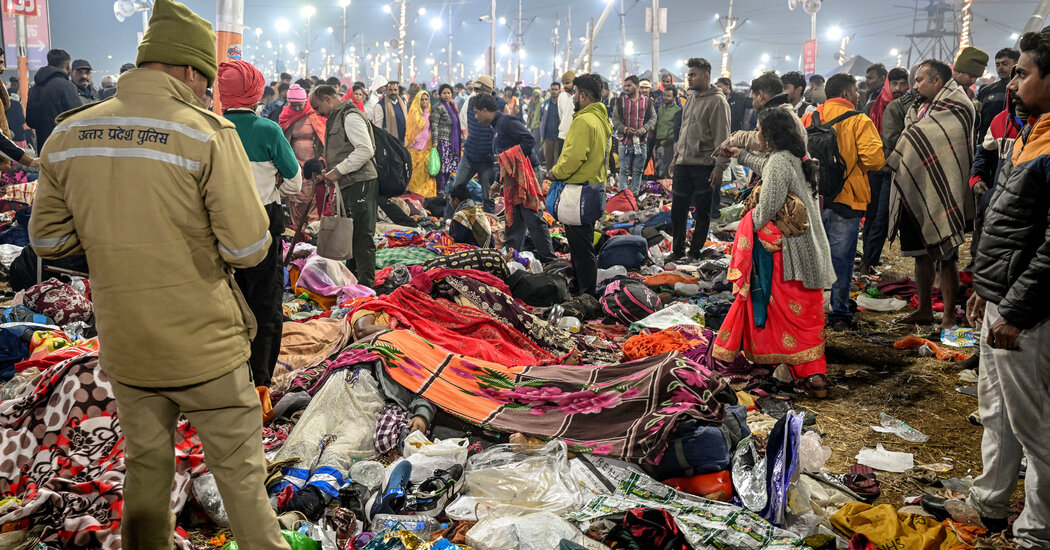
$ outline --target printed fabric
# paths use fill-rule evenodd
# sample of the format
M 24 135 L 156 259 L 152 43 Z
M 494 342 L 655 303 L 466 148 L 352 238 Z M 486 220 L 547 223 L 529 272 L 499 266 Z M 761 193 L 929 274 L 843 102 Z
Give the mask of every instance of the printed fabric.
M 446 256 L 431 259 L 424 264 L 426 270 L 443 268 L 450 269 L 470 269 L 488 272 L 500 279 L 505 279 L 510 274 L 506 261 L 495 249 L 474 249 Z
M 47 316 L 54 320 L 58 325 L 63 326 L 76 321 L 88 323 L 93 317 L 93 309 L 91 301 L 85 296 L 72 287 L 55 278 L 51 278 L 26 290 L 24 296 L 23 303 L 33 311 Z
M 543 200 L 539 191 L 539 185 L 533 168 L 529 159 L 525 157 L 519 144 L 499 154 L 498 160 L 500 171 L 500 181 L 503 187 L 505 210 L 508 225 L 513 225 L 513 207 L 519 205 L 539 213 L 543 207 Z
M 511 366 L 454 354 L 411 332 L 395 330 L 379 334 L 353 346 L 373 352 L 383 361 L 385 370 L 394 381 L 462 420 L 495 431 L 564 440 L 572 451 L 613 457 L 634 462 L 658 460 L 679 420 L 689 418 L 718 423 L 725 418 L 725 406 L 715 398 L 729 386 L 723 378 L 676 353 L 666 354 L 638 361 L 609 366 Z
M 715 342 L 714 358 L 731 362 L 741 350 L 748 359 L 757 364 L 776 364 L 785 363 L 793 367 L 797 378 L 825 372 L 823 291 L 807 289 L 799 281 L 784 281 L 783 274 L 782 234 L 774 223 L 770 222 L 756 232 L 752 221 L 752 213 L 748 212 L 740 222 L 734 243 L 727 279 L 733 283 L 734 302 L 722 325 Z M 753 247 L 761 246 L 772 255 L 772 271 L 763 288 L 755 289 L 760 285 Z M 755 307 L 755 303 L 765 300 L 766 308 Z M 764 309 L 765 321 L 760 328 L 759 319 Z
M 98 366 L 97 353 L 88 353 L 59 363 L 46 370 L 14 398 L 0 403 L 0 446 L 4 451 L 0 461 L 0 500 L 10 496 L 20 499 L 22 503 L 0 516 L 3 531 L 27 529 L 31 526 L 43 526 L 40 542 L 50 547 L 69 549 L 91 548 L 116 550 L 120 548 L 120 525 L 123 502 L 124 460 L 124 442 L 117 415 L 117 406 L 108 377 Z M 173 510 L 177 515 L 188 499 L 193 478 L 205 471 L 203 449 L 194 429 L 183 420 L 175 430 L 176 451 L 175 480 L 172 490 Z M 193 546 L 176 533 L 176 547 L 188 550 Z

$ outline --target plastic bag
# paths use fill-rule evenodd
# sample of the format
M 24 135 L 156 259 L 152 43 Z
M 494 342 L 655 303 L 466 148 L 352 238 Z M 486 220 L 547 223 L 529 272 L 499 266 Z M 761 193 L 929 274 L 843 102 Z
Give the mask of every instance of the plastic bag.
M 432 442 L 420 432 L 411 432 L 404 442 L 404 456 L 412 465 L 411 482 L 419 483 L 435 475 L 436 470 L 447 470 L 454 465 L 464 465 L 467 460 L 469 441 L 465 438 L 451 438 Z
M 734 488 L 744 507 L 752 511 L 757 512 L 765 508 L 768 498 L 766 486 L 766 460 L 764 455 L 758 452 L 756 445 L 752 437 L 739 441 L 732 463 L 732 476 Z
M 645 328 L 661 330 L 678 325 L 703 325 L 703 309 L 699 306 L 686 303 L 675 303 L 632 324 L 630 330 L 635 331 Z
M 897 473 L 902 473 L 914 467 L 914 459 L 911 453 L 896 452 L 886 451 L 880 442 L 875 449 L 865 447 L 860 450 L 856 456 L 858 463 L 879 470 Z
M 559 548 L 561 540 L 568 540 L 588 548 L 603 548 L 603 546 L 588 538 L 579 529 L 551 512 L 539 512 L 521 516 L 497 517 L 484 518 L 467 532 L 466 543 L 476 550 L 493 550 L 511 548 L 522 550 L 547 550 Z
M 798 466 L 798 455 L 803 421 L 803 417 L 789 410 L 786 415 L 779 420 L 767 440 L 766 455 L 767 464 L 766 479 L 768 498 L 767 504 L 760 515 L 774 525 L 783 525 L 786 517 L 787 495 L 790 488 L 790 482 Z
M 192 488 L 194 496 L 200 504 L 208 516 L 216 525 L 226 528 L 230 527 L 228 516 L 223 504 L 214 476 L 210 471 L 194 479 Z
M 820 471 L 832 454 L 830 447 L 822 445 L 820 437 L 816 432 L 811 431 L 806 433 L 802 436 L 799 451 L 799 466 L 805 472 L 815 473 Z
M 894 312 L 903 309 L 908 303 L 898 298 L 875 298 L 862 293 L 856 297 L 857 306 L 870 311 L 883 312 Z
M 287 530 L 282 530 L 281 533 L 291 550 L 321 550 L 321 543 L 299 532 Z M 239 544 L 235 541 L 231 541 L 221 548 L 224 550 L 239 550 Z
M 562 440 L 554 440 L 542 446 L 504 444 L 492 447 L 470 458 L 465 471 L 466 493 L 474 498 L 480 505 L 486 505 L 498 509 L 506 508 L 527 511 L 547 511 L 562 515 L 576 510 L 584 504 L 579 482 L 572 473 L 567 458 L 567 447 Z

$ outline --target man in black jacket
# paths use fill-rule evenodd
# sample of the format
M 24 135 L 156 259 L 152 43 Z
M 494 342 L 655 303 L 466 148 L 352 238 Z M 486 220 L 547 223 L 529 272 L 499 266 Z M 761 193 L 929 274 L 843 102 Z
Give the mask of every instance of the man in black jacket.
M 1016 487 L 1022 456 L 1028 457 L 1024 510 L 1014 524 L 1014 541 L 1019 548 L 1050 548 L 1050 452 L 1045 431 L 1050 418 L 1050 295 L 1047 291 L 1050 279 L 1050 197 L 1045 190 L 1050 171 L 1050 27 L 1039 33 L 1025 33 L 1020 40 L 1020 54 L 1016 75 L 1007 85 L 1030 115 L 1027 126 L 1014 143 L 1008 166 L 1003 167 L 995 194 L 985 215 L 984 234 L 978 247 L 974 271 L 975 294 L 967 304 L 967 316 L 972 322 L 981 324 L 981 363 L 979 387 L 980 416 L 984 429 L 982 444 L 983 473 L 974 483 L 967 500 L 943 503 L 958 520 L 983 523 L 991 529 L 1005 529 L 1012 495 Z
M 26 120 L 27 124 L 37 132 L 37 151 L 41 150 L 56 125 L 56 117 L 63 112 L 82 106 L 77 87 L 70 79 L 72 68 L 70 55 L 64 50 L 53 49 L 47 53 L 48 65 L 37 72 L 34 79 L 35 86 L 30 89 L 28 94 Z
M 978 139 L 975 143 L 979 146 L 983 141 L 990 125 L 995 116 L 1002 112 L 1007 97 L 1007 85 L 1011 78 L 1011 73 L 1019 58 L 1020 54 L 1017 50 L 1010 48 L 1004 48 L 995 53 L 995 66 L 999 80 L 981 88 L 977 95 L 977 99 L 980 103 L 980 117 L 978 131 Z

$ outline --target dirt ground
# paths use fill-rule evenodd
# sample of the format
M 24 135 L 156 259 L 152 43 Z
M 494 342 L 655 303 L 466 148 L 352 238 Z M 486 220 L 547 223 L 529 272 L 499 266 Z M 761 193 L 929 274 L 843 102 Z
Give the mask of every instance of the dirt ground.
M 953 471 L 936 474 L 941 478 L 976 476 L 981 472 L 980 446 L 982 429 L 969 423 L 968 416 L 977 409 L 977 399 L 957 392 L 957 388 L 970 385 L 959 378 L 960 368 L 951 362 L 919 356 L 918 350 L 896 350 L 891 343 L 909 335 L 928 337 L 937 327 L 902 326 L 894 323 L 895 319 L 912 310 L 907 308 L 897 313 L 860 312 L 856 317 L 857 327 L 853 332 L 830 333 L 827 347 L 828 373 L 832 391 L 827 400 L 800 399 L 796 403 L 817 413 L 817 427 L 824 436 L 823 441 L 834 451 L 826 466 L 832 472 L 845 474 L 862 447 L 874 448 L 880 441 L 887 450 L 912 453 L 916 464 L 949 463 L 954 466 Z M 903 506 L 902 497 L 918 495 L 936 490 L 901 474 L 876 472 L 883 493 L 875 503 Z M 902 420 L 929 436 L 929 441 L 922 443 L 907 442 L 892 434 L 877 433 L 869 427 L 880 424 L 878 415 L 883 412 Z M 880 269 L 883 282 L 911 275 L 913 261 L 900 258 L 898 247 L 892 246 L 884 254 L 884 264 Z M 964 349 L 952 348 L 968 354 L 976 353 L 976 348 Z M 969 257 L 963 257 L 959 265 L 964 265 Z

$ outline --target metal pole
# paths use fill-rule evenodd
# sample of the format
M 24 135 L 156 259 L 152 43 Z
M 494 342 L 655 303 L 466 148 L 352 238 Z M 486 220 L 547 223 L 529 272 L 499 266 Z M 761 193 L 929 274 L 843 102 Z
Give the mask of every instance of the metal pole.
M 1041 0 L 1039 4 L 1036 8 L 1033 14 L 1027 21 L 1022 33 L 1025 32 L 1036 32 L 1043 28 L 1047 15 L 1050 14 L 1050 0 Z
M 560 15 L 556 15 L 556 24 L 553 30 L 553 35 L 552 39 L 553 43 L 554 55 L 552 59 L 552 80 L 557 79 L 558 67 L 557 61 L 556 59 L 558 55 L 559 43 Z
M 564 60 L 564 64 L 567 69 L 572 66 L 573 61 L 572 56 L 573 47 L 572 40 L 572 7 L 570 4 L 568 12 L 566 44 L 566 51 Z
M 345 77 L 346 75 L 346 46 L 347 40 L 346 36 L 347 24 L 347 9 L 349 4 L 345 4 L 343 7 L 342 30 L 341 46 L 340 69 L 341 75 Z M 356 75 L 352 75 L 352 77 L 356 77 Z
M 660 74 L 659 57 L 659 39 L 660 29 L 659 25 L 660 17 L 660 13 L 659 0 L 653 0 L 652 13 L 652 72 L 654 79 Z
M 621 61 L 620 76 L 621 82 L 627 75 L 628 68 L 626 32 L 625 18 L 626 14 L 624 8 L 623 0 L 620 0 L 620 13 L 621 49 Z M 654 81 L 657 79 L 654 75 Z
M 278 46 L 276 62 L 276 71 L 279 77 L 281 72 L 283 72 L 282 58 L 283 42 L 283 33 L 280 31 L 278 31 Z
M 514 85 L 517 86 L 521 81 L 521 51 L 523 46 L 522 27 L 522 0 L 518 0 L 517 29 L 516 56 L 517 58 L 515 74 L 515 81 Z
M 149 15 L 148 10 L 142 10 L 143 31 L 142 35 L 139 35 L 139 42 L 141 43 L 142 38 L 148 30 L 149 24 Z
M 587 72 L 591 74 L 593 65 L 593 58 L 594 26 L 594 19 L 590 18 L 588 26 L 588 38 L 587 61 Z
M 403 84 L 405 81 L 404 65 L 405 49 L 405 45 L 407 30 L 407 0 L 399 0 L 400 6 L 400 19 L 398 29 L 398 78 Z
M 243 24 L 244 0 L 218 0 L 216 25 L 218 64 L 242 58 L 241 49 L 243 41 Z M 219 91 L 216 86 L 213 90 L 214 98 L 213 110 L 217 113 L 221 113 L 221 99 Z
M 490 40 L 490 44 L 488 68 L 488 74 L 495 79 L 496 67 L 496 52 L 495 48 L 496 26 L 497 22 L 496 15 L 496 0 L 491 0 L 490 17 L 491 23 Z
M 310 73 L 310 65 L 311 43 L 311 16 L 307 16 L 307 21 L 306 50 L 305 65 L 305 73 L 304 77 L 309 77 Z
M 449 1 L 448 25 L 449 23 L 448 32 L 448 41 L 447 56 L 448 64 L 447 68 L 448 82 L 451 86 L 454 80 L 453 71 L 453 30 L 452 5 Z
M 19 94 L 22 99 L 23 110 L 28 102 L 29 81 L 28 80 L 28 50 L 27 37 L 26 20 L 24 15 L 15 15 L 16 30 L 16 41 L 18 61 L 19 87 Z

